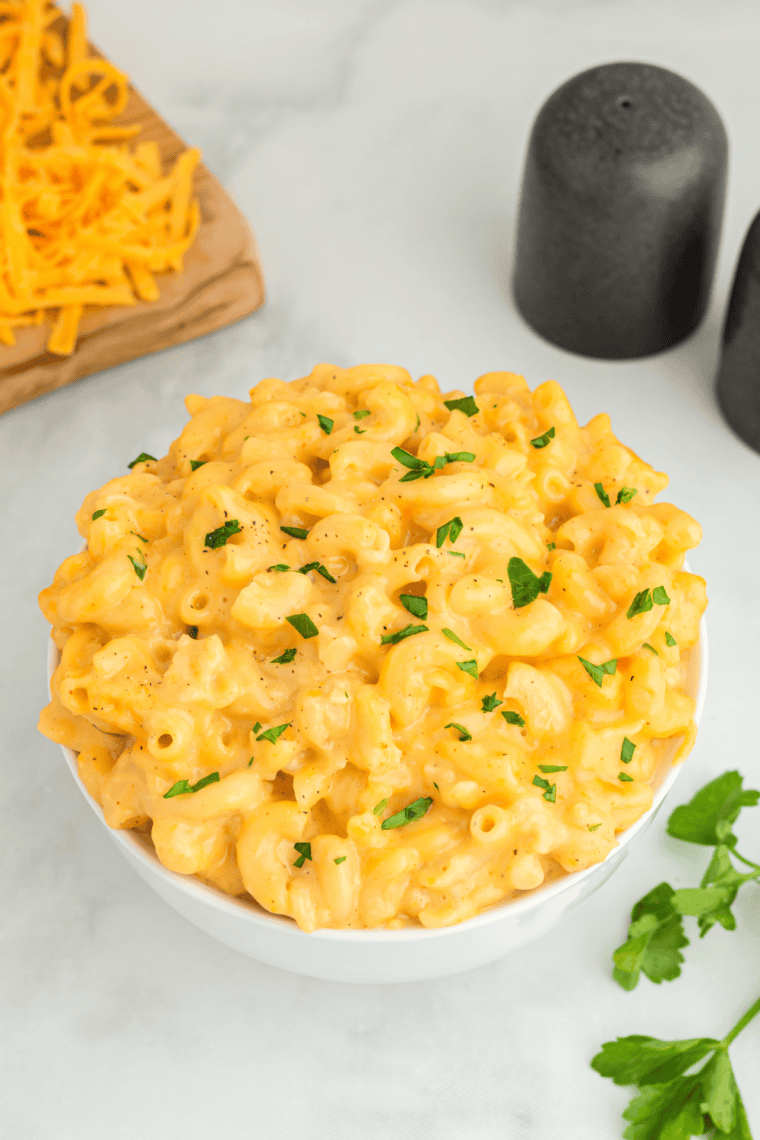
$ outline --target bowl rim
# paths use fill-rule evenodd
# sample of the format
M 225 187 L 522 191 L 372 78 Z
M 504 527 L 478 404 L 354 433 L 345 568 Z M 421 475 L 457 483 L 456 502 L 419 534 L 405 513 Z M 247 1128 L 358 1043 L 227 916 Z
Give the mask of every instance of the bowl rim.
M 267 912 L 254 899 L 227 895 L 200 880 L 194 875 L 183 875 L 166 868 L 134 829 L 111 829 L 106 822 L 101 807 L 90 794 L 79 776 L 76 751 L 64 745 L 60 745 L 68 767 L 80 791 L 110 836 L 127 858 L 140 864 L 146 873 L 157 877 L 190 898 L 233 919 L 256 926 L 275 927 L 284 934 L 292 937 L 325 941 L 371 944 L 448 938 L 495 923 L 506 918 L 517 918 L 590 878 L 608 863 L 623 856 L 631 840 L 648 824 L 664 801 L 683 768 L 685 759 L 677 763 L 671 758 L 670 769 L 655 791 L 651 807 L 634 823 L 617 837 L 617 845 L 610 850 L 602 861 L 580 871 L 566 872 L 555 880 L 526 892 L 523 897 L 501 900 L 471 918 L 443 927 L 407 927 L 396 930 L 319 928 L 312 932 L 303 932 L 289 916 Z M 706 623 L 702 615 L 698 642 L 690 649 L 691 692 L 696 688 L 694 723 L 698 725 L 703 711 L 706 695 L 708 664 L 708 645 Z M 48 688 L 61 654 L 50 636 L 48 655 Z

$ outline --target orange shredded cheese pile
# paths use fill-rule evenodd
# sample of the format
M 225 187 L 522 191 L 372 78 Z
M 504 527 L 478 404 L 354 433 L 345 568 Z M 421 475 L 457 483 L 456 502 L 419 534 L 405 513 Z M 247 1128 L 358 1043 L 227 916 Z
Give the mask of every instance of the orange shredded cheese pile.
M 14 327 L 41 323 L 46 313 L 55 317 L 47 349 L 66 356 L 74 350 L 84 307 L 124 305 L 155 301 L 160 294 L 153 273 L 182 270 L 184 257 L 201 223 L 199 205 L 192 195 L 192 178 L 201 153 L 194 147 L 180 154 L 170 172 L 164 175 L 157 143 L 141 142 L 132 150 L 127 143 L 141 130 L 139 126 L 115 126 L 112 121 L 126 108 L 129 96 L 128 78 L 108 61 L 89 56 L 85 10 L 75 2 L 67 31 L 61 11 L 47 0 L 0 0 L 0 343 L 14 345 Z

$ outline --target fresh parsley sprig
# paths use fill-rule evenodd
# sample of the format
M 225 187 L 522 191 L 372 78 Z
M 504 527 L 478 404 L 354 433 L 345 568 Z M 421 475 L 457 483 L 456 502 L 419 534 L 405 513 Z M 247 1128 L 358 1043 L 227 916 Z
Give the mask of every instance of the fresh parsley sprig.
M 743 1015 L 723 1039 L 702 1038 L 668 1041 L 641 1035 L 633 1035 L 605 1043 L 590 1063 L 596 1072 L 622 1086 L 637 1086 L 638 1092 L 624 1112 L 622 1117 L 630 1123 L 624 1133 L 625 1140 L 681 1140 L 713 1130 L 731 1140 L 752 1140 L 749 1124 L 728 1053 L 729 1046 L 760 1011 L 760 997 Z M 710 1059 L 695 1073 L 688 1072 L 705 1057 Z
M 626 990 L 635 989 L 642 971 L 654 983 L 673 980 L 680 975 L 683 956 L 679 951 L 690 943 L 684 932 L 683 920 L 685 916 L 696 916 L 701 938 L 718 922 L 727 930 L 734 930 L 736 923 L 731 907 L 741 886 L 750 881 L 760 882 L 760 866 L 735 851 L 737 840 L 731 829 L 743 807 L 756 806 L 760 797 L 760 791 L 743 788 L 743 777 L 736 771 L 729 771 L 707 784 L 688 803 L 675 808 L 668 821 L 667 830 L 672 837 L 688 842 L 713 847 L 714 851 L 699 887 L 675 890 L 666 882 L 661 883 L 636 903 L 632 911 L 627 940 L 613 954 L 615 980 Z M 750 871 L 740 871 L 733 863 L 734 858 L 749 867 Z

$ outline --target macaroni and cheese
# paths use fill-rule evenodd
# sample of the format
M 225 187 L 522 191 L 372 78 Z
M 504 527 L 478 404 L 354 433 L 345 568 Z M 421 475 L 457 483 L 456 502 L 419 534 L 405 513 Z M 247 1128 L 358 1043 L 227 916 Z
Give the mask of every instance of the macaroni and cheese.
M 80 776 L 113 828 L 141 828 L 164 865 L 296 920 L 302 930 L 450 925 L 543 882 L 547 875 L 597 864 L 652 803 L 651 781 L 672 737 L 683 757 L 694 740 L 694 702 L 685 690 L 688 661 L 706 602 L 704 581 L 681 569 L 685 551 L 700 542 L 700 526 L 677 507 L 653 501 L 668 481 L 616 440 L 605 414 L 580 429 L 561 387 L 549 381 L 531 393 L 522 377 L 505 371 L 481 376 L 472 395 L 442 395 L 432 375 L 414 382 L 401 367 L 320 367 L 292 384 L 265 378 L 251 390 L 250 399 L 187 397 L 190 421 L 163 459 L 140 455 L 129 472 L 88 495 L 76 519 L 87 548 L 65 560 L 39 600 L 61 654 L 40 729 L 77 752 Z

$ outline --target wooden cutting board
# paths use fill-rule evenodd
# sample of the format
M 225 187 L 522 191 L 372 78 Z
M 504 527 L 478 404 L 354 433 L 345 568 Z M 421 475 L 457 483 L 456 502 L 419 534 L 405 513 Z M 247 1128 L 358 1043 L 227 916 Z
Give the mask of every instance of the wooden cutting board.
M 161 296 L 156 302 L 94 310 L 82 316 L 76 350 L 67 358 L 47 352 L 46 346 L 52 326 L 48 319 L 38 326 L 15 329 L 16 345 L 0 345 L 0 413 L 97 371 L 189 340 L 232 323 L 256 310 L 264 301 L 264 282 L 256 241 L 247 221 L 218 181 L 202 164 L 195 171 L 194 189 L 200 205 L 202 221 L 196 239 L 184 257 L 183 273 L 156 274 Z M 130 100 L 123 114 L 113 122 L 142 125 L 138 141 L 156 140 L 166 167 L 186 145 L 134 88 L 130 87 Z M 91 47 L 92 55 L 101 55 Z

